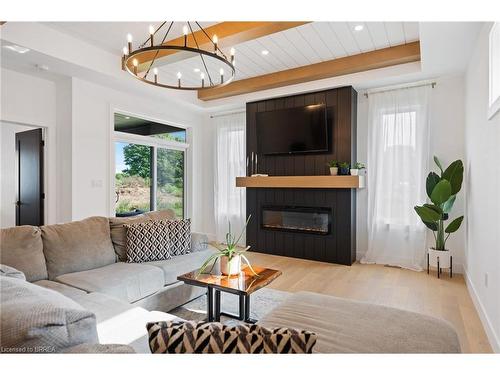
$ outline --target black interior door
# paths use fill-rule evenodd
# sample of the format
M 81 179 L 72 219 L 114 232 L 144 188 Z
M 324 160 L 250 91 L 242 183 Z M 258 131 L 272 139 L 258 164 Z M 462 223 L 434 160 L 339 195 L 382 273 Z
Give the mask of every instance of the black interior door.
M 18 199 L 16 205 L 16 225 L 33 225 L 38 226 L 44 224 L 44 201 L 43 178 L 43 146 L 42 129 L 36 129 L 27 131 L 16 133 L 16 149 L 18 160 L 18 175 L 17 187 Z

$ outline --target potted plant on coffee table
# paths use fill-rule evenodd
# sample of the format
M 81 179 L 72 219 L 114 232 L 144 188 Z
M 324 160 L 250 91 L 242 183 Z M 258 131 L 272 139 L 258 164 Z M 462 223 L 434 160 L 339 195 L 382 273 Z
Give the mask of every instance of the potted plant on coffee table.
M 354 176 L 358 176 L 360 170 L 365 169 L 365 165 L 363 163 L 357 162 L 354 164 L 353 164 L 350 170 L 350 174 Z
M 428 250 L 428 273 L 429 271 L 429 265 L 437 267 L 438 277 L 442 268 L 449 268 L 452 276 L 452 259 L 449 248 L 447 248 L 446 243 L 450 235 L 458 230 L 463 220 L 463 215 L 458 217 L 453 220 L 445 227 L 445 223 L 449 218 L 449 214 L 454 204 L 457 195 L 461 188 L 463 177 L 463 164 L 461 160 L 453 161 L 444 171 L 438 158 L 434 156 L 434 160 L 440 171 L 440 175 L 434 172 L 430 172 L 426 180 L 426 192 L 431 202 L 419 206 L 415 206 L 414 209 L 424 223 L 433 233 L 436 245 Z
M 338 164 L 339 168 L 339 175 L 349 175 L 350 169 L 350 164 L 346 162 L 342 162 Z
M 333 175 L 338 175 L 338 173 L 339 167 L 338 169 L 339 162 L 335 160 L 333 160 L 329 162 L 328 161 L 327 166 L 328 166 L 330 171 L 330 175 L 335 176 Z
M 220 259 L 220 269 L 222 274 L 227 276 L 238 275 L 241 271 L 241 264 L 243 260 L 247 265 L 253 274 L 258 275 L 251 266 L 250 262 L 244 254 L 251 246 L 242 247 L 237 245 L 245 231 L 251 216 L 249 216 L 241 232 L 237 238 L 232 234 L 230 221 L 225 244 L 213 244 L 217 248 L 217 252 L 209 257 L 203 264 L 198 271 L 198 275 L 204 272 L 211 263 L 212 269 L 218 259 Z

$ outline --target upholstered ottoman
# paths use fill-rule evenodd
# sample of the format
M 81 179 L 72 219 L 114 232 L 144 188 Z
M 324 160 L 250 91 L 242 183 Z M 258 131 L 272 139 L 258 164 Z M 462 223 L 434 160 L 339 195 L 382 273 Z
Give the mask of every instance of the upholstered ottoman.
M 421 314 L 385 306 L 371 304 L 308 292 L 300 292 L 291 296 L 259 321 L 260 325 L 270 328 L 277 327 L 289 327 L 308 330 L 316 333 L 318 337 L 314 352 L 323 353 L 460 353 L 461 351 L 457 334 L 452 326 L 444 320 Z

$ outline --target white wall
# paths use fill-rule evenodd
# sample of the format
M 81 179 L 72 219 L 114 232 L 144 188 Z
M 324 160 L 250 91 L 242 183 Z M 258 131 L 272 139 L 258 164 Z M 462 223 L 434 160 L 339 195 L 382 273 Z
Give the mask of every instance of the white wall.
M 462 76 L 435 79 L 437 83 L 432 92 L 430 122 L 431 131 L 430 136 L 430 147 L 431 157 L 429 161 L 430 169 L 437 170 L 432 161 L 432 155 L 438 156 L 444 164 L 448 164 L 452 161 L 458 159 L 464 159 L 465 155 L 464 142 L 464 82 Z M 357 191 L 357 260 L 367 251 L 368 243 L 367 218 L 367 189 L 362 189 Z M 368 100 L 362 93 L 358 93 L 357 156 L 358 161 L 367 162 L 368 111 Z M 447 243 L 452 250 L 454 259 L 455 271 L 461 272 L 464 254 L 465 231 L 463 227 L 451 237 Z M 464 211 L 465 194 L 462 192 L 457 199 L 451 217 L 460 216 Z M 370 174 L 369 166 L 367 166 L 368 179 Z M 418 204 L 423 202 L 414 202 Z
M 210 239 L 215 239 L 215 225 L 214 202 L 214 179 L 215 147 L 215 127 L 212 119 L 205 115 L 203 117 L 201 126 L 197 128 L 198 134 L 193 143 L 194 158 L 198 161 L 193 178 L 194 194 L 194 207 L 193 216 L 196 217 L 198 213 L 201 213 L 198 218 L 200 231 L 209 235 Z
M 204 198 L 202 196 L 207 189 L 200 175 L 205 165 L 203 152 L 199 152 L 204 146 L 203 131 L 200 127 L 202 120 L 200 113 L 167 101 L 141 97 L 122 92 L 82 80 L 73 77 L 72 85 L 72 220 L 79 219 L 94 215 L 110 216 L 114 196 L 111 192 L 114 181 L 112 174 L 114 159 L 114 148 L 112 144 L 112 122 L 114 110 L 120 110 L 135 115 L 167 122 L 173 125 L 179 125 L 191 128 L 192 148 L 194 152 L 188 155 L 188 163 L 192 165 L 192 171 L 193 175 L 188 177 L 188 193 L 191 198 L 188 209 L 192 212 L 193 229 L 197 231 L 205 231 L 204 222 L 205 213 L 203 207 Z
M 46 147 L 48 153 L 46 167 L 47 180 L 46 184 L 48 209 L 47 223 L 65 222 L 95 215 L 109 216 L 112 212 L 112 166 L 110 161 L 114 161 L 114 148 L 112 148 L 112 118 L 114 109 L 191 128 L 189 129 L 192 153 L 188 154 L 188 163 L 191 171 L 186 192 L 189 196 L 188 209 L 192 217 L 194 231 L 211 232 L 213 209 L 207 202 L 213 201 L 210 176 L 210 172 L 205 168 L 207 164 L 206 149 L 212 146 L 206 142 L 206 129 L 202 126 L 202 115 L 191 107 L 185 107 L 175 102 L 122 92 L 80 79 L 68 77 L 61 77 L 51 81 L 32 75 L 1 69 L 1 105 L 0 120 L 46 127 Z
M 57 158 L 58 184 L 57 189 L 58 193 L 57 198 L 58 202 L 57 211 L 57 222 L 66 222 L 71 221 L 72 217 L 72 128 L 73 121 L 72 118 L 72 79 L 68 77 L 62 78 L 56 83 L 56 148 L 60 157 Z
M 0 228 L 12 227 L 16 225 L 16 208 L 15 204 L 17 197 L 16 186 L 17 188 L 16 177 L 17 176 L 16 169 L 17 164 L 16 157 L 16 152 L 15 137 L 16 133 L 32 129 L 34 128 L 0 121 L 0 179 L 1 183 L 0 204 Z
M 466 185 L 467 191 L 466 222 L 467 239 L 466 244 L 466 278 L 470 291 L 492 346 L 496 352 L 500 352 L 500 196 L 500 114 L 491 120 L 487 120 L 488 90 L 488 34 L 490 25 L 485 25 L 481 32 L 467 70 L 465 81 L 466 93 L 465 101 L 466 115 L 465 137 L 466 141 Z
M 56 86 L 54 82 L 29 75 L 1 68 L 1 103 L 0 120 L 13 123 L 29 125 L 46 128 L 45 184 L 47 201 L 46 212 L 46 223 L 52 223 L 57 222 L 57 209 L 58 205 L 57 194 L 58 177 L 57 170 L 56 129 Z

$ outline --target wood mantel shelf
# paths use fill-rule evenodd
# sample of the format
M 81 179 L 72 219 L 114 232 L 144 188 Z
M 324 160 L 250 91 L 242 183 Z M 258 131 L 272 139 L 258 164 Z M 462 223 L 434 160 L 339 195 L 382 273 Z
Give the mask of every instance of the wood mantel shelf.
M 263 177 L 259 176 L 253 177 L 236 177 L 236 187 L 257 188 L 345 188 L 365 188 L 365 180 L 364 176 L 337 176 L 317 175 L 315 176 L 275 176 Z

